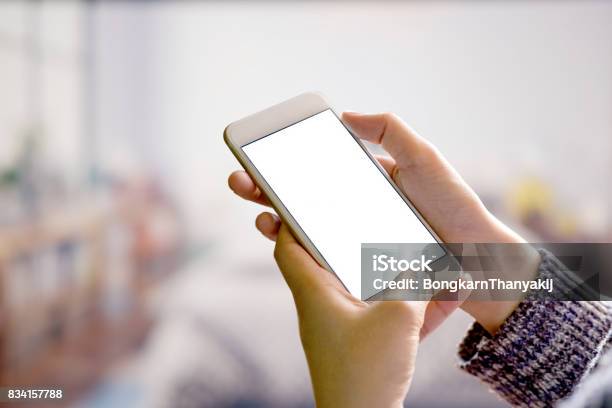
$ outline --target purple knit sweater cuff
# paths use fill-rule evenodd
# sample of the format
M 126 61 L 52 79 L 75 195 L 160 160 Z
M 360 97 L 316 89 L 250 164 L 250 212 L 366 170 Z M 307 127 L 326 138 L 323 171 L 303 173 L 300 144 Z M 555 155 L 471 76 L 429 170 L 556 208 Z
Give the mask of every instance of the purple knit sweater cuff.
M 497 393 L 514 406 L 544 407 L 551 406 L 571 393 L 585 375 L 593 368 L 602 350 L 610 339 L 612 316 L 605 303 L 549 300 L 533 300 L 528 296 L 508 318 L 493 337 L 478 323 L 474 324 L 459 347 L 460 367 L 489 385 Z M 568 272 L 551 254 L 542 253 L 543 258 L 539 270 L 540 277 L 562 280 Z

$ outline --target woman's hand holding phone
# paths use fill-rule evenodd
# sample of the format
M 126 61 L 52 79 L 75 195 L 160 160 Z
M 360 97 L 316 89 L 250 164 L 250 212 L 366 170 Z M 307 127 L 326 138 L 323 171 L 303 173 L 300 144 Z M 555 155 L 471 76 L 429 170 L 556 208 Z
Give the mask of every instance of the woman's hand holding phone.
M 444 241 L 450 243 L 520 243 L 525 241 L 501 222 L 488 211 L 475 193 L 435 147 L 411 129 L 398 117 L 392 113 L 368 114 L 345 112 L 342 116 L 343 121 L 362 139 L 380 145 L 389 153 L 390 157 L 376 157 L 380 163 Z M 518 301 L 503 302 L 499 301 L 487 303 L 472 301 L 462 303 L 462 308 L 471 315 L 490 332 L 494 333 L 514 309 Z M 229 186 L 239 197 L 267 206 L 271 205 L 245 171 L 239 170 L 229 176 Z M 264 211 L 256 218 L 256 226 L 263 235 L 272 240 L 276 240 L 281 223 L 277 215 Z M 441 322 L 427 318 L 426 326 L 433 328 L 438 326 Z M 443 307 L 446 311 L 450 306 L 443 301 Z M 342 163 L 338 163 L 338 169 L 342 172 Z M 434 301 L 434 307 L 438 308 L 438 303 Z
M 334 276 L 323 269 L 297 242 L 275 214 L 264 212 L 257 217 L 256 225 L 263 235 L 276 241 L 275 258 L 293 294 L 299 317 L 302 342 L 308 359 L 318 406 L 400 406 L 408 389 L 414 368 L 414 362 L 419 340 L 442 323 L 445 318 L 459 306 L 459 302 L 444 301 L 414 302 L 384 301 L 369 305 L 351 296 Z M 523 242 L 522 238 L 505 226 L 488 211 L 477 196 L 434 146 L 417 134 L 394 114 L 360 114 L 346 112 L 341 118 L 361 139 L 381 145 L 391 156 L 376 158 L 443 240 L 448 243 Z M 461 306 L 489 331 L 495 332 L 519 302 L 474 302 L 466 301 Z M 264 205 L 270 204 L 245 171 L 237 171 L 229 176 L 229 187 L 242 198 Z M 342 171 L 342 163 L 338 163 L 338 171 Z
M 321 267 L 293 237 L 286 226 L 281 224 L 274 234 L 276 238 L 275 259 L 293 295 L 299 319 L 300 335 L 310 371 L 317 407 L 402 407 L 411 382 L 421 331 L 426 330 L 424 323 L 426 314 L 447 312 L 443 310 L 428 309 L 428 302 L 412 302 L 390 301 L 371 303 L 362 302 L 348 293 L 336 277 Z

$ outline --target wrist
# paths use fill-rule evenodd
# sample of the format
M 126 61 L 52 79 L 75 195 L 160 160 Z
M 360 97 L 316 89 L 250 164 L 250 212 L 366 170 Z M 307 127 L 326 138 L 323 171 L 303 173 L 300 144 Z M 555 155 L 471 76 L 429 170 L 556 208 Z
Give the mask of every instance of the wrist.
M 403 408 L 403 404 L 407 394 L 408 389 L 403 386 L 393 385 L 393 381 L 381 381 L 383 377 L 372 377 L 368 374 L 368 379 L 366 383 L 358 379 L 354 378 L 348 381 L 344 381 L 337 383 L 330 379 L 324 384 L 313 382 L 315 405 L 318 408 L 338 408 L 342 407 L 359 408 L 381 407 L 382 408 Z
M 495 334 L 501 326 L 512 313 L 520 303 L 520 301 L 471 301 L 467 300 L 461 307 L 465 312 L 469 314 L 486 330 L 491 334 Z
M 382 388 L 375 390 L 370 390 L 367 393 L 359 392 L 364 390 L 359 390 L 353 389 L 331 393 L 314 391 L 315 403 L 316 408 L 337 408 L 341 407 L 360 408 L 380 407 L 383 408 L 403 408 L 406 394 L 398 395 L 395 389 L 390 390 Z
M 487 251 L 487 256 L 495 256 L 497 265 L 515 280 L 532 280 L 536 278 L 541 260 L 540 253 L 517 234 L 491 215 L 489 226 L 488 240 L 485 242 L 492 243 L 506 243 L 519 245 L 495 246 Z M 470 315 L 491 334 L 495 333 L 523 300 L 524 296 L 521 298 L 506 300 L 468 300 L 462 304 L 461 308 Z

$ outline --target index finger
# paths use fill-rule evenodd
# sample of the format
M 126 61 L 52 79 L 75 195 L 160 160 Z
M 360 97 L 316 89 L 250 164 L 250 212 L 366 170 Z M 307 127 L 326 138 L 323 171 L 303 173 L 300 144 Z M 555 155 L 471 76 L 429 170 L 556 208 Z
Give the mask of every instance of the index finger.
M 268 199 L 256 185 L 249 175 L 244 170 L 236 170 L 228 177 L 228 185 L 232 191 L 242 198 L 270 207 L 271 205 Z

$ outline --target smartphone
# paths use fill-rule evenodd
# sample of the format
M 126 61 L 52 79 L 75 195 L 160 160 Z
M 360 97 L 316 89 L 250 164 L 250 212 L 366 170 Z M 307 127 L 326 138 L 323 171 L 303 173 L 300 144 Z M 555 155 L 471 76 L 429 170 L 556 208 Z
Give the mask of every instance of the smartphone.
M 372 291 L 362 290 L 361 267 L 361 243 L 421 243 L 435 246 L 441 255 L 436 258 L 441 261 L 448 252 L 435 232 L 362 143 L 341 121 L 322 95 L 315 93 L 305 93 L 232 123 L 224 130 L 224 138 L 227 145 L 301 244 L 320 265 L 337 276 L 347 290 L 355 296 L 365 300 L 376 295 Z

